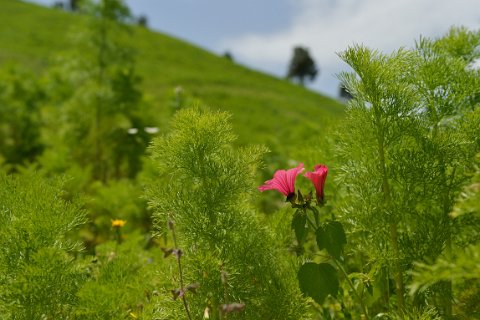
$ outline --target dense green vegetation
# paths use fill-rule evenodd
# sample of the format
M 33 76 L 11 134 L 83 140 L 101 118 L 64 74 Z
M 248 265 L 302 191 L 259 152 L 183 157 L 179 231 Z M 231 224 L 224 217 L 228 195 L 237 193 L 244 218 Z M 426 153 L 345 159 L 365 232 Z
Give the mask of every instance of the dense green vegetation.
M 455 27 L 439 39 L 420 38 L 415 47 L 386 54 L 361 46 L 352 45 L 339 55 L 353 70 L 338 76 L 353 98 L 346 107 L 288 82 L 259 74 L 167 36 L 129 25 L 129 9 L 119 0 L 86 1 L 80 12 L 73 14 L 14 1 L 0 0 L 0 253 L 0 319 L 469 319 L 480 318 L 480 201 L 480 69 L 474 66 L 480 57 L 480 32 Z
M 285 80 L 279 79 L 256 72 L 174 38 L 136 26 L 130 32 L 114 34 L 131 48 L 137 63 L 136 70 L 142 79 L 141 88 L 154 111 L 155 121 L 152 125 L 166 126 L 173 111 L 176 87 L 182 87 L 186 105 L 201 104 L 231 112 L 233 116 L 232 120 L 240 143 L 264 143 L 268 141 L 280 149 L 309 136 L 321 135 L 326 125 L 343 114 L 343 106 L 333 100 L 292 84 Z M 77 50 L 77 55 L 81 55 L 86 49 L 83 44 L 75 41 L 88 23 L 86 17 L 74 14 L 33 5 L 18 1 L 0 0 L 0 40 L 1 44 L 0 61 L 2 65 L 12 63 L 33 69 L 38 75 L 49 66 L 58 64 L 58 55 L 70 49 Z M 288 127 L 297 127 L 303 129 L 295 130 L 284 130 Z

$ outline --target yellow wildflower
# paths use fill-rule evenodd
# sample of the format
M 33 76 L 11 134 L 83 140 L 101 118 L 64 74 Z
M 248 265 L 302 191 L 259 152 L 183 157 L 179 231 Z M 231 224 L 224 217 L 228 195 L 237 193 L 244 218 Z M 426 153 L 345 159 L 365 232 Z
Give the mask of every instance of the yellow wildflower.
M 119 228 L 123 227 L 126 223 L 126 221 L 125 220 L 117 219 L 113 219 L 115 220 L 111 220 L 112 226 L 114 228 Z

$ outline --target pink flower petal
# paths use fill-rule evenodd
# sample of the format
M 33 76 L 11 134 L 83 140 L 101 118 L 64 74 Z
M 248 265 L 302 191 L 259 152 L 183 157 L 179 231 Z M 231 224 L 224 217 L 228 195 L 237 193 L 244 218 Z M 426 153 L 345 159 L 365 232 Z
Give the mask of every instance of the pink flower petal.
M 287 170 L 277 170 L 274 174 L 273 179 L 266 181 L 265 184 L 259 187 L 258 190 L 262 192 L 266 190 L 276 190 L 288 197 L 290 194 L 295 193 L 295 182 L 296 176 L 304 170 L 302 162 L 297 167 Z
M 324 195 L 324 186 L 328 172 L 328 167 L 324 165 L 320 164 L 314 167 L 315 170 L 312 172 L 307 172 L 303 175 L 306 177 L 313 183 L 316 191 L 317 198 L 319 201 L 323 201 Z

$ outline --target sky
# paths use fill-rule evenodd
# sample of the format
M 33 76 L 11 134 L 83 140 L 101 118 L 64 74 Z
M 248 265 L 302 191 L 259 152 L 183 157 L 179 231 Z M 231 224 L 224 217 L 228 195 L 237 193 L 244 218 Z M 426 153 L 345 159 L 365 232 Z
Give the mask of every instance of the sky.
M 348 66 L 336 55 L 352 45 L 361 44 L 385 52 L 390 52 L 401 47 L 412 47 L 420 36 L 436 38 L 444 35 L 452 25 L 480 29 L 480 0 L 474 0 L 219 0 L 125 0 L 133 14 L 147 16 L 149 28 L 180 38 L 219 55 L 230 52 L 236 62 L 251 68 L 279 77 L 285 77 L 294 46 L 305 46 L 321 71 L 316 80 L 307 87 L 332 97 L 338 97 L 338 81 L 336 75 L 342 71 L 349 71 Z M 50 5 L 56 0 L 28 0 L 41 4 Z

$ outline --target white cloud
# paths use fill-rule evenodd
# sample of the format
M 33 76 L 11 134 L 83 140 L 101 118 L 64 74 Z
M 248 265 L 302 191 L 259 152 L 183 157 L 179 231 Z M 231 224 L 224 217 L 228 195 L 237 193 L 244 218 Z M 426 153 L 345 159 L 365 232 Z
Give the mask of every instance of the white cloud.
M 387 52 L 402 46 L 412 46 L 420 35 L 431 37 L 441 36 L 453 25 L 462 25 L 473 29 L 480 28 L 480 12 L 477 0 L 310 0 L 291 0 L 294 6 L 292 23 L 283 30 L 268 34 L 246 34 L 237 38 L 224 40 L 219 47 L 228 48 L 237 60 L 251 66 L 280 76 L 284 75 L 294 46 L 298 45 L 307 46 L 321 70 L 320 78 L 314 87 L 332 96 L 336 96 L 337 84 L 334 75 L 346 67 L 334 53 L 342 51 L 354 43 L 361 44 Z

